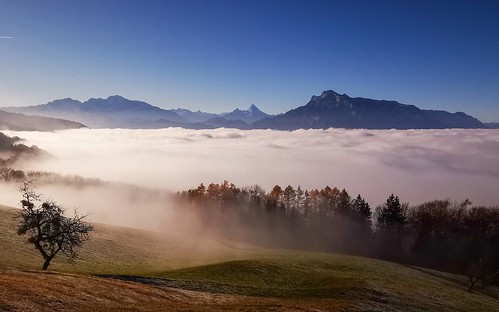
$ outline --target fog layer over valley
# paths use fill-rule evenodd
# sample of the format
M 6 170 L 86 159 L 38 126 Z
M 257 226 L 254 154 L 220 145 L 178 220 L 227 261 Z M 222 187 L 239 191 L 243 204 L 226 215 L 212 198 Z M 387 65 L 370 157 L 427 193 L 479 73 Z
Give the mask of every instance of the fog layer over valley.
M 16 164 L 16 168 L 26 170 L 40 170 L 99 178 L 103 180 L 121 182 L 174 191 L 182 191 L 200 184 L 228 180 L 238 185 L 249 185 L 258 184 L 269 191 L 275 184 L 299 186 L 304 189 L 321 188 L 327 185 L 346 189 L 352 194 L 360 193 L 374 206 L 384 201 L 389 193 L 395 193 L 403 200 L 415 204 L 438 198 L 450 198 L 456 200 L 470 199 L 474 204 L 495 205 L 499 202 L 497 191 L 499 180 L 499 130 L 409 130 L 405 131 L 387 130 L 345 130 L 341 129 L 284 131 L 219 129 L 211 130 L 192 130 L 176 128 L 154 130 L 102 129 L 83 129 L 54 132 L 20 132 L 6 131 L 6 135 L 23 137 L 26 145 L 36 145 L 53 156 Z M 57 192 L 50 195 L 59 198 L 63 195 Z

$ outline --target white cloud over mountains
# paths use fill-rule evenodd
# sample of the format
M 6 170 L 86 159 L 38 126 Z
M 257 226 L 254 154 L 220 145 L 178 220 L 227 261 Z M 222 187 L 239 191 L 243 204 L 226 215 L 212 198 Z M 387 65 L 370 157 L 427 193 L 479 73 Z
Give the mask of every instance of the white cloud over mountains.
M 374 206 L 381 203 L 392 193 L 414 204 L 434 199 L 450 198 L 454 200 L 470 199 L 474 204 L 499 205 L 499 130 L 411 130 L 407 131 L 389 130 L 345 130 L 341 129 L 284 131 L 219 129 L 213 130 L 192 130 L 171 128 L 155 130 L 101 129 L 84 129 L 55 132 L 6 132 L 26 139 L 28 145 L 34 144 L 51 153 L 53 157 L 23 164 L 23 169 L 52 171 L 64 174 L 76 174 L 86 177 L 97 177 L 105 180 L 125 182 L 177 191 L 195 187 L 200 183 L 221 182 L 225 179 L 239 186 L 259 184 L 269 191 L 274 184 L 298 186 L 308 189 L 329 186 L 347 189 L 352 196 L 360 193 Z

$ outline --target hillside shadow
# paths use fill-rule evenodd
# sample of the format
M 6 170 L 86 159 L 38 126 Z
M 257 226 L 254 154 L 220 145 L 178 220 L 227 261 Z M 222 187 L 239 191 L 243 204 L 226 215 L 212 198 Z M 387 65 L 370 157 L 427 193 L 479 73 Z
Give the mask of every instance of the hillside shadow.
M 469 286 L 469 283 L 465 281 L 455 277 L 429 269 L 427 269 L 410 265 L 401 265 L 401 266 L 412 269 L 425 274 L 450 282 L 463 287 L 462 289 L 466 291 Z M 495 299 L 499 299 L 499 290 L 497 287 L 489 286 L 486 288 L 482 288 L 476 285 L 471 292 L 477 292 Z

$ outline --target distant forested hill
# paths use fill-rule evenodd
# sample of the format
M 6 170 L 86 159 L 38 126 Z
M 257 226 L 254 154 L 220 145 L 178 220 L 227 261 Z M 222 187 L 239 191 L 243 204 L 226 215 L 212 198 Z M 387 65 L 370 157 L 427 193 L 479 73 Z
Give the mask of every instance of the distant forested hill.
M 69 129 L 73 129 L 82 128 L 86 126 L 81 123 L 62 119 L 37 116 L 26 115 L 18 113 L 12 113 L 0 110 L 0 130 L 29 131 L 49 131 Z
M 0 168 L 10 165 L 16 161 L 21 157 L 27 157 L 39 155 L 42 151 L 38 147 L 34 146 L 29 147 L 23 144 L 19 143 L 22 140 L 18 137 L 10 137 L 0 132 Z

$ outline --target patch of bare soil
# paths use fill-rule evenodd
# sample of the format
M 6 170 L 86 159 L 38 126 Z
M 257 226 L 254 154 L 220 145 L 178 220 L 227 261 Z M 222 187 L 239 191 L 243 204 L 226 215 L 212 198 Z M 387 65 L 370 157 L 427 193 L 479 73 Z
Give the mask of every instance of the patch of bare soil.
M 14 271 L 0 271 L 0 311 L 149 311 L 304 311 L 345 311 L 355 309 L 351 302 L 336 300 L 312 299 L 283 299 L 219 294 L 185 290 L 92 276 L 88 275 L 67 274 L 33 271 Z

